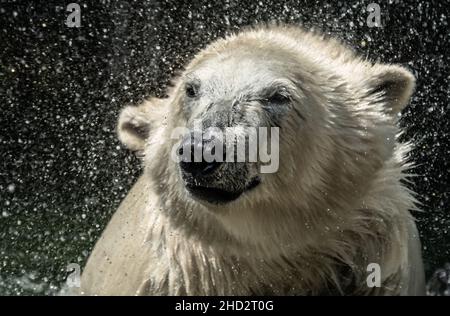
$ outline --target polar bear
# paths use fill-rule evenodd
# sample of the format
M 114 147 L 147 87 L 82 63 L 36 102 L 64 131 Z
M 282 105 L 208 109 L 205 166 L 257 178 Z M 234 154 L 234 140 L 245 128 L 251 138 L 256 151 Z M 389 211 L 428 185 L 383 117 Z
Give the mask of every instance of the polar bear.
M 168 98 L 147 100 L 138 106 L 128 106 L 120 114 L 117 133 L 122 143 L 142 157 L 144 171 L 120 206 L 91 253 L 81 279 L 82 294 L 117 295 L 423 295 L 425 290 L 420 241 L 410 210 L 417 209 L 413 194 L 405 185 L 409 145 L 397 142 L 399 130 L 396 124 L 399 113 L 409 101 L 415 86 L 414 76 L 401 66 L 370 62 L 355 55 L 353 51 L 336 40 L 298 27 L 266 26 L 246 30 L 216 41 L 199 52 L 175 81 Z M 202 138 L 205 128 L 245 130 L 252 128 L 270 128 L 278 131 L 276 146 L 270 150 L 279 152 L 279 164 L 275 172 L 260 172 L 267 161 L 242 161 L 185 159 L 182 149 L 205 149 L 214 137 Z M 178 139 L 172 135 L 180 127 L 191 132 Z M 268 131 L 266 145 L 276 137 Z M 195 123 L 200 124 L 200 133 L 193 134 Z

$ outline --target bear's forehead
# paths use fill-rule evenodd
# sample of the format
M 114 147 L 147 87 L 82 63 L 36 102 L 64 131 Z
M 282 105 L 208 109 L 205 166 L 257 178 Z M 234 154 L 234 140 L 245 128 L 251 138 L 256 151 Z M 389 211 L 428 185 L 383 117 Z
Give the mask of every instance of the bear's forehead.
M 258 54 L 246 53 L 248 54 L 230 55 L 219 55 L 213 58 L 209 58 L 201 63 L 192 71 L 187 74 L 187 78 L 194 78 L 200 82 L 202 89 L 212 92 L 226 91 L 239 93 L 244 91 L 251 92 L 257 92 L 266 88 L 274 84 L 274 82 L 286 81 L 292 76 L 286 63 L 269 56 Z

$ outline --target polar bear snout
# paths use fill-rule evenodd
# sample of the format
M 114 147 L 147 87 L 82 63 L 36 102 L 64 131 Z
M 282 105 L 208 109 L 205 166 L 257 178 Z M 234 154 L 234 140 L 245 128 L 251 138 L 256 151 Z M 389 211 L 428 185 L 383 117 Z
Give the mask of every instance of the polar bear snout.
M 206 141 L 192 134 L 184 139 L 178 150 L 178 153 L 181 158 L 180 165 L 181 172 L 195 178 L 200 178 L 213 173 L 218 170 L 223 163 L 223 159 L 205 159 L 203 154 L 204 150 L 208 150 L 208 146 L 212 148 L 211 151 L 215 151 L 215 147 L 222 146 L 222 143 L 217 141 L 212 144 L 212 141 Z M 186 152 L 186 148 L 191 149 Z
M 228 161 L 226 157 L 227 147 L 225 142 L 218 138 L 211 138 L 205 137 L 202 133 L 198 134 L 192 132 L 183 139 L 178 149 L 179 161 L 179 170 L 186 190 L 193 199 L 203 202 L 205 201 L 214 204 L 222 204 L 230 202 L 237 199 L 244 192 L 254 188 L 260 183 L 259 177 L 253 177 L 249 171 L 249 164 L 242 162 Z

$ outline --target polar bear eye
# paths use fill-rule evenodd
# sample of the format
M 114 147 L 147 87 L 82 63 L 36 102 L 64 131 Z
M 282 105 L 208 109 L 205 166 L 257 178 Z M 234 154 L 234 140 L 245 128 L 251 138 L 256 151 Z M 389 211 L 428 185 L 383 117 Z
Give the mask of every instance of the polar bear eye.
M 267 100 L 268 100 L 268 102 L 275 104 L 285 104 L 291 101 L 290 96 L 287 91 L 283 89 L 284 90 L 277 91 L 270 96 Z
M 195 85 L 191 83 L 187 83 L 185 88 L 186 96 L 190 98 L 193 98 L 197 96 L 198 92 L 198 87 Z

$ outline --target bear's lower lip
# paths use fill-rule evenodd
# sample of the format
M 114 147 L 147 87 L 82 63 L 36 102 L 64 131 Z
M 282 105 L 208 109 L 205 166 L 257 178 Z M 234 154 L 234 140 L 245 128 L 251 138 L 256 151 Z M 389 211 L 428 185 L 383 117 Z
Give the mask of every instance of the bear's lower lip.
M 195 197 L 213 204 L 223 204 L 237 199 L 243 192 L 243 191 L 232 192 L 221 189 L 201 186 L 193 186 L 187 185 L 186 187 L 189 192 Z
M 232 201 L 237 199 L 241 194 L 254 188 L 259 185 L 261 181 L 259 177 L 255 177 L 244 190 L 238 191 L 228 191 L 223 189 L 203 186 L 198 186 L 187 184 L 186 188 L 189 192 L 191 194 L 198 199 L 206 201 L 213 204 L 224 204 Z

